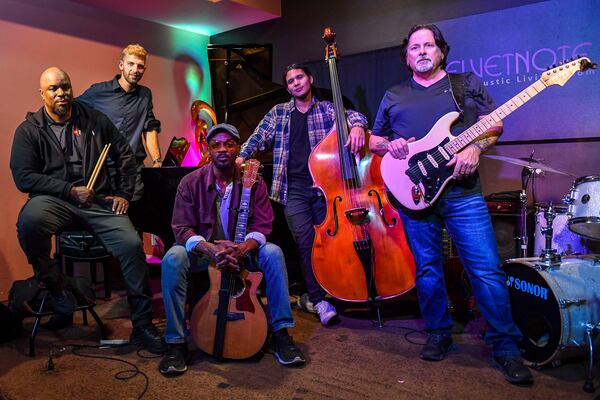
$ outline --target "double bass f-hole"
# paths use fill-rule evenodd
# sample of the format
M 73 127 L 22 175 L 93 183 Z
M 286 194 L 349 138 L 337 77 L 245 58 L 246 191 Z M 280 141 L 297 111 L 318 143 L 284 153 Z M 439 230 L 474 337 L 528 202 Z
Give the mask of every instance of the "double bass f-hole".
M 384 208 L 379 192 L 374 189 L 370 189 L 368 193 L 369 196 L 373 196 L 373 194 L 376 195 L 378 203 L 379 210 L 379 214 L 385 225 L 391 228 L 395 226 L 397 223 L 397 219 L 393 217 L 391 218 L 392 224 L 388 223 L 387 219 L 385 215 L 385 211 Z
M 336 202 L 342 202 L 342 200 L 341 196 L 336 196 L 333 201 L 333 210 L 334 228 L 335 226 L 333 233 L 329 227 L 326 231 L 326 232 L 328 236 L 332 237 L 337 235 L 339 228 L 339 223 Z

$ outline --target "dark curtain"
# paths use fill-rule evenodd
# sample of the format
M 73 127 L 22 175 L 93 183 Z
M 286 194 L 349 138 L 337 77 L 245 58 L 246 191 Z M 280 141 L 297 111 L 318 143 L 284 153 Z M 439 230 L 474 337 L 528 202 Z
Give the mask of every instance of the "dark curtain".
M 342 57 L 337 63 L 340 86 L 344 96 L 350 99 L 357 109 L 367 117 L 371 128 L 380 102 L 387 89 L 409 78 L 408 70 L 400 61 L 399 47 L 393 47 Z M 323 60 L 304 63 L 312 70 L 314 77 L 314 86 L 330 89 L 331 85 L 327 63 Z

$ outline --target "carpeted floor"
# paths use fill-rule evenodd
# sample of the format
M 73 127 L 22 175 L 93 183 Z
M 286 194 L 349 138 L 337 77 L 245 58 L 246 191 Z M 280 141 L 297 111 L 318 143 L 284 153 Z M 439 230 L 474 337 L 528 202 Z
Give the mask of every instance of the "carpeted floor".
M 346 304 L 337 304 L 342 313 L 341 323 L 329 328 L 322 327 L 314 315 L 295 310 L 296 326 L 291 332 L 308 359 L 306 367 L 292 369 L 280 366 L 269 353 L 250 361 L 218 363 L 197 351 L 194 355 L 187 373 L 177 378 L 163 378 L 157 369 L 159 359 L 130 347 L 113 349 L 78 348 L 78 354 L 105 358 L 92 358 L 76 355 L 68 344 L 97 345 L 99 336 L 94 324 L 83 326 L 79 315 L 74 326 L 55 333 L 41 330 L 37 342 L 37 358 L 28 358 L 26 333 L 19 339 L 0 346 L 0 399 L 21 400 L 48 399 L 135 399 L 143 394 L 145 399 L 428 399 L 593 399 L 596 395 L 583 392 L 584 365 L 582 361 L 569 362 L 557 367 L 534 371 L 535 385 L 522 387 L 510 385 L 492 365 L 490 350 L 480 337 L 480 324 L 474 320 L 466 327 L 466 332 L 454 336 L 458 348 L 444 361 L 437 363 L 421 361 L 418 355 L 425 338 L 420 332 L 423 322 L 415 318 L 416 303 L 410 294 L 397 301 L 385 305 L 386 324 L 382 329 L 374 325 L 367 310 L 350 307 Z M 110 301 L 98 301 L 97 310 L 109 328 L 111 338 L 128 338 L 130 327 L 127 304 L 122 291 L 115 291 Z M 156 315 L 164 315 L 159 294 L 155 299 Z M 47 371 L 48 355 L 54 351 L 54 371 Z M 132 374 L 133 367 L 125 362 L 134 364 L 143 374 Z M 25 329 L 31 328 L 31 321 L 26 320 Z

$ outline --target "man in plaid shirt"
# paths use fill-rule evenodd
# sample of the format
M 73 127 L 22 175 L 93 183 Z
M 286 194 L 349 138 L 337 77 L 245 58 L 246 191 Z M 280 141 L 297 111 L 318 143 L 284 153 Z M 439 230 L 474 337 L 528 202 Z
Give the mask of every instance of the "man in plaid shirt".
M 312 268 L 311 255 L 314 238 L 314 225 L 318 225 L 324 220 L 326 213 L 326 204 L 322 192 L 314 186 L 308 167 L 308 160 L 311 150 L 334 128 L 335 118 L 334 108 L 331 102 L 317 100 L 313 95 L 312 88 L 313 78 L 309 69 L 305 65 L 293 64 L 287 67 L 283 75 L 283 81 L 288 91 L 293 97 L 289 102 L 276 105 L 267 113 L 253 133 L 243 145 L 237 163 L 253 157 L 259 152 L 273 148 L 273 177 L 270 195 L 271 199 L 285 205 L 284 210 L 287 222 L 297 244 L 300 255 L 302 268 L 308 294 L 309 301 L 304 308 L 318 313 L 321 323 L 326 326 L 336 319 L 337 313 L 334 307 L 325 300 L 325 292 L 316 281 Z M 345 144 L 356 154 L 365 145 L 365 131 L 367 120 L 362 114 L 351 110 L 346 112 L 350 132 L 348 140 Z

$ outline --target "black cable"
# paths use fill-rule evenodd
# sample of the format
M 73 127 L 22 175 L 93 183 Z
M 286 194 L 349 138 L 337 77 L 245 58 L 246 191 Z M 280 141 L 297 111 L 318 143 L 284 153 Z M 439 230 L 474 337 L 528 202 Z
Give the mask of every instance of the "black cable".
M 398 325 L 392 325 L 386 324 L 381 328 L 392 328 L 409 331 L 403 335 L 406 341 L 411 344 L 422 346 L 427 343 L 421 343 L 413 340 L 409 338 L 410 335 L 417 334 L 424 335 L 426 338 L 428 335 L 426 331 L 421 329 L 415 329 L 410 327 Z M 378 326 L 378 322 L 374 320 L 370 320 L 373 324 Z
M 80 353 L 79 350 L 83 349 L 118 348 L 128 346 L 130 344 L 108 346 L 104 345 L 91 345 L 69 344 L 65 344 L 61 346 L 55 345 L 52 347 L 58 349 L 58 353 L 65 351 L 67 348 L 71 348 L 71 353 L 74 355 L 85 358 L 90 358 L 115 361 L 125 364 L 133 368 L 119 371 L 113 377 L 118 380 L 125 381 L 133 378 L 138 375 L 142 375 L 144 379 L 144 388 L 140 395 L 136 398 L 139 400 L 143 398 L 149 387 L 149 378 L 147 374 L 142 371 L 133 363 L 123 359 L 115 357 L 101 355 L 87 354 Z M 50 370 L 54 368 L 52 357 L 57 354 L 52 350 L 50 353 L 48 363 L 47 365 Z M 160 356 L 153 356 L 151 357 L 145 356 L 140 353 L 141 349 L 139 349 L 136 354 L 141 358 L 156 358 Z

